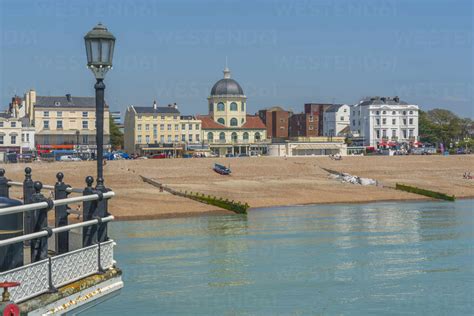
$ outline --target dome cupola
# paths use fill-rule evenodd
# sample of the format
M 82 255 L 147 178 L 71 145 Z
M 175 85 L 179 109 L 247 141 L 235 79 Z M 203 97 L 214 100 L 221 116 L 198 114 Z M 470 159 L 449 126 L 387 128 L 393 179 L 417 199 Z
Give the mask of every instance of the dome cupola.
M 243 90 L 237 81 L 231 79 L 230 70 L 226 67 L 223 72 L 224 72 L 224 78 L 220 80 L 215 83 L 211 90 L 211 96 L 244 96 Z

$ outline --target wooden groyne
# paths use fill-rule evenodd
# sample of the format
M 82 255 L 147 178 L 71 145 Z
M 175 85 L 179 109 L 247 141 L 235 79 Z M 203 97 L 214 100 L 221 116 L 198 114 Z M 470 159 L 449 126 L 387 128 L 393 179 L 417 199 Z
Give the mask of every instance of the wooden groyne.
M 195 201 L 210 205 L 216 206 L 220 208 L 232 211 L 239 214 L 246 214 L 249 207 L 248 203 L 242 203 L 234 200 L 230 201 L 227 199 L 218 198 L 218 197 L 195 192 L 183 192 L 175 190 L 155 180 L 140 175 L 141 179 L 145 182 L 150 184 L 160 189 L 160 191 L 164 191 L 174 195 L 183 197 L 191 199 Z
M 453 195 L 451 196 L 444 193 L 419 188 L 402 184 L 396 183 L 396 189 L 399 190 L 403 191 L 417 194 L 433 198 L 438 199 L 449 201 L 455 201 L 455 196 Z

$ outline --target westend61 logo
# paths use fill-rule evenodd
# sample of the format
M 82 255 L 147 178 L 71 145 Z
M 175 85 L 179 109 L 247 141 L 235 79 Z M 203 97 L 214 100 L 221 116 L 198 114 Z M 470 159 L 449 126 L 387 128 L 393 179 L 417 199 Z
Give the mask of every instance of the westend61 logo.
M 397 15 L 397 1 L 393 0 L 354 1 L 312 0 L 306 0 L 284 1 L 276 1 L 274 11 L 277 16 L 345 16 L 372 17 L 395 16 Z

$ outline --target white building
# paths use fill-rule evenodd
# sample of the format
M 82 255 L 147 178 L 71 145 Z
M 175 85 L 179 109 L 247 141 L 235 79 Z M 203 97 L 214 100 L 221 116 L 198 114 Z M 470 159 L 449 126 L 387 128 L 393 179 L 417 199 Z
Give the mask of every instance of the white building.
M 335 104 L 330 106 L 324 111 L 323 118 L 323 135 L 331 137 L 334 136 L 340 136 L 342 137 L 349 133 L 350 117 L 350 106 L 346 104 Z
M 354 143 L 365 146 L 369 146 L 378 147 L 393 143 L 405 144 L 409 144 L 418 140 L 418 114 L 419 106 L 402 101 L 397 97 L 371 97 L 361 101 L 357 104 L 351 107 L 351 113 L 350 117 L 351 123 L 350 128 Z
M 34 127 L 30 126 L 28 118 L 18 118 L 11 116 L 9 112 L 4 112 L 0 114 L 0 161 L 3 161 L 4 154 L 10 152 L 20 154 L 33 152 L 35 148 L 35 131 Z

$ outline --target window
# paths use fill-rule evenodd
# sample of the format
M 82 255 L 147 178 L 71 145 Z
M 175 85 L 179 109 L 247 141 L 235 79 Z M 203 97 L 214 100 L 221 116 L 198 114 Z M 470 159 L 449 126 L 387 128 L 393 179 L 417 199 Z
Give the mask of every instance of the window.
M 340 119 L 342 121 L 344 121 L 344 116 L 341 116 Z
M 11 142 L 12 146 L 14 144 L 16 144 L 16 137 L 18 136 L 14 135 L 11 135 Z
M 313 125 L 309 125 L 309 130 L 313 130 Z
M 165 137 L 164 139 L 164 135 L 161 135 L 160 138 L 160 142 L 163 143 L 164 143 Z
M 392 115 L 396 115 L 396 111 L 392 111 Z
M 387 137 L 387 130 L 383 129 L 385 130 L 382 130 L 382 133 L 383 137 Z
M 396 129 L 393 129 L 392 132 L 392 137 L 396 137 Z
M 188 135 L 189 142 L 192 142 L 193 140 L 193 135 L 191 134 Z
M 145 126 L 145 130 L 148 131 L 149 131 L 149 126 L 150 128 L 149 124 L 146 124 Z
M 255 135 L 255 140 L 258 141 L 261 139 L 261 136 L 259 132 L 256 132 Z
M 46 119 L 43 123 L 43 128 L 45 129 L 49 129 L 49 121 L 47 120 Z
M 25 135 L 23 132 L 21 135 L 21 141 L 24 142 L 25 142 Z
M 392 125 L 396 125 L 396 119 L 392 119 Z
M 176 114 L 175 116 L 174 114 L 173 119 L 176 120 L 177 118 Z
M 161 119 L 164 120 L 165 118 L 165 116 L 163 115 L 161 115 Z
M 223 133 L 222 131 L 219 135 L 219 140 L 222 142 L 224 142 L 226 138 L 225 135 L 224 131 Z
M 184 142 L 186 141 L 186 136 L 187 135 L 183 134 L 181 136 L 181 141 Z
M 233 126 L 237 126 L 238 124 L 238 122 L 236 118 L 232 118 L 230 121 L 230 125 Z
M 231 138 L 233 142 L 237 142 L 238 138 L 237 134 L 238 133 L 234 132 L 231 134 Z
M 140 131 L 142 130 L 142 124 L 138 124 L 137 126 L 137 130 Z
M 377 118 L 376 121 L 376 125 L 380 125 L 380 119 Z
M 314 119 L 313 115 L 310 115 L 309 120 L 309 122 L 313 122 L 314 120 Z
M 164 124 L 160 124 L 160 130 L 163 131 L 164 131 Z
M 230 110 L 233 111 L 238 111 L 238 107 L 236 103 L 234 102 L 233 101 L 230 105 Z
M 4 127 L 4 122 L 0 122 L 0 127 Z
M 225 120 L 222 118 L 220 118 L 216 121 L 219 123 L 223 125 L 225 125 Z
M 386 114 L 386 111 L 383 111 L 382 114 Z
M 207 135 L 207 140 L 210 142 L 212 142 L 214 138 L 214 136 L 212 132 L 209 132 Z
M 243 139 L 245 142 L 249 140 L 249 136 L 248 132 L 244 132 L 243 135 Z
M 179 130 L 179 124 L 175 124 L 174 127 L 176 132 L 177 131 Z
M 185 130 L 186 128 L 186 124 L 182 124 L 182 130 Z
M 88 144 L 89 142 L 89 140 L 88 135 L 83 135 L 82 138 L 82 144 Z
M 197 130 L 201 129 L 200 128 L 199 124 L 195 124 L 195 129 Z
M 84 111 L 86 112 L 82 112 L 82 116 L 83 118 L 87 118 L 88 116 L 88 112 Z
M 59 120 L 55 123 L 57 123 L 56 126 L 57 129 L 62 129 L 63 127 L 63 121 L 61 120 Z
M 414 130 L 410 129 L 409 132 L 409 136 L 412 137 L 414 136 Z
M 26 142 L 27 142 L 31 141 L 29 139 L 29 133 L 26 133 Z
M 406 115 L 406 111 L 403 111 L 403 115 Z
M 409 124 L 412 125 L 413 123 L 413 118 L 410 118 L 409 120 Z
M 49 117 L 49 111 L 44 111 L 43 116 L 45 117 Z
M 376 115 L 379 115 L 381 113 L 378 111 L 376 111 Z
M 378 138 L 379 140 L 380 136 L 380 130 L 377 129 L 376 132 L 376 138 Z
M 0 145 L 3 145 L 4 143 L 4 136 L 2 135 L 0 135 Z
M 382 124 L 384 124 L 385 126 L 386 122 L 386 118 L 383 118 L 382 120 Z
M 13 122 L 11 122 L 11 127 L 14 128 L 16 127 L 16 122 L 11 121 Z
M 171 124 L 167 124 L 167 130 L 170 131 L 172 130 L 172 125 Z
M 149 144 L 150 142 L 150 136 L 148 135 L 145 136 L 146 144 Z
M 403 134 L 403 138 L 405 138 L 406 140 L 407 136 L 407 130 L 403 129 L 405 130 L 402 130 Z
M 403 119 L 403 125 L 406 125 L 407 123 L 407 119 Z
M 62 111 L 58 111 L 57 113 L 57 117 L 62 117 Z
M 409 111 L 409 114 L 413 114 L 413 111 Z
M 177 135 L 175 135 L 175 137 L 174 141 L 177 142 L 179 141 L 179 136 Z
M 344 109 L 343 112 L 346 113 L 347 111 L 347 109 Z
M 355 119 L 352 120 L 352 125 L 355 126 Z
M 158 131 L 157 124 L 153 124 L 153 130 L 154 138 L 157 138 Z
M 88 121 L 82 121 L 82 128 L 84 129 L 88 129 Z
M 195 139 L 198 143 L 200 140 L 200 135 L 198 134 L 195 135 Z
M 221 102 L 222 103 L 218 103 L 217 106 L 217 111 L 224 111 L 225 109 L 225 107 L 223 103 Z
M 142 140 L 142 135 L 138 135 L 137 138 L 137 143 L 140 144 L 141 144 Z
M 170 143 L 172 142 L 172 138 L 171 135 L 168 135 L 167 138 L 167 142 Z
M 194 129 L 193 128 L 193 125 L 192 124 L 188 124 L 189 131 L 190 130 Z

